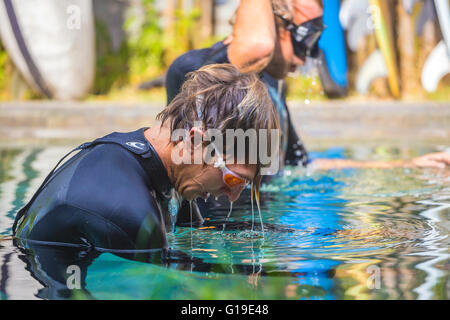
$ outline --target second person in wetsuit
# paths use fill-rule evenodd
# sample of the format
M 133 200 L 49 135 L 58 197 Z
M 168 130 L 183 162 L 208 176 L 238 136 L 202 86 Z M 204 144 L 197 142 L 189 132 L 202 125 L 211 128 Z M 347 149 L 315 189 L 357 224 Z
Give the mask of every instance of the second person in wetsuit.
M 292 123 L 286 103 L 286 91 L 282 81 L 288 74 L 304 63 L 307 56 L 313 56 L 317 54 L 318 42 L 323 26 L 321 17 L 323 11 L 320 1 L 316 0 L 242 0 L 236 13 L 236 22 L 233 27 L 233 35 L 209 48 L 189 51 L 176 59 L 169 68 L 165 79 L 168 104 L 179 91 L 184 81 L 187 73 L 196 70 L 205 64 L 216 63 L 232 63 L 242 72 L 255 72 L 260 74 L 261 79 L 265 84 L 277 111 L 282 132 L 282 140 L 280 151 L 283 162 L 288 165 L 306 165 L 308 161 L 308 154 Z M 294 41 L 292 36 L 297 30 L 297 25 L 304 29 L 305 33 L 303 41 Z
M 168 70 L 165 81 L 168 105 L 179 92 L 186 78 L 186 74 L 208 64 L 215 63 L 232 63 L 242 72 L 257 72 L 264 83 L 275 107 L 281 130 L 280 157 L 280 164 L 306 166 L 309 160 L 307 152 L 292 123 L 286 103 L 286 91 L 282 81 L 290 71 L 294 71 L 296 67 L 303 64 L 307 55 L 312 55 L 316 52 L 310 49 L 316 48 L 322 27 L 322 7 L 319 0 L 242 0 L 237 11 L 236 22 L 233 27 L 233 35 L 209 48 L 189 51 L 176 59 L 171 65 Z M 210 198 L 207 203 L 200 201 L 196 202 L 203 215 L 222 215 L 222 212 L 211 209 L 228 207 L 228 203 L 223 199 L 214 200 Z M 306 23 L 307 29 L 305 41 L 315 36 L 314 40 L 306 43 L 293 41 L 292 36 L 294 31 L 286 21 L 290 21 L 299 25 Z M 247 202 L 251 195 L 245 192 L 240 202 Z M 190 210 L 188 203 L 183 202 L 183 211 Z M 307 25 L 311 21 L 315 23 L 311 26 Z M 300 47 L 305 50 L 295 50 Z

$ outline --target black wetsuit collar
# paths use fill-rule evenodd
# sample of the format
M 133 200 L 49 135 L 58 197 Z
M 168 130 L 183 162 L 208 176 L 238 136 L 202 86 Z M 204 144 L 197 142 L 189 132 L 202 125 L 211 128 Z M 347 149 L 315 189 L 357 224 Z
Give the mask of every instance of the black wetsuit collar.
M 142 136 L 142 138 L 146 143 L 149 148 L 148 152 L 141 155 L 141 163 L 149 178 L 152 186 L 155 191 L 166 198 L 170 196 L 173 186 L 170 181 L 167 171 L 161 159 L 151 143 L 145 138 L 144 131 L 148 129 L 148 127 L 146 127 L 138 130 Z

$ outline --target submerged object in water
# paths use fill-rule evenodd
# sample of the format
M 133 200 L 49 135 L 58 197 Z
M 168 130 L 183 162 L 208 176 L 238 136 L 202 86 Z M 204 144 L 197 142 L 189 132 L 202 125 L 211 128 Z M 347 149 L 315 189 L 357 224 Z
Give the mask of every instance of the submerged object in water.
M 92 0 L 5 0 L 0 2 L 0 34 L 2 42 L 15 65 L 30 86 L 47 97 L 63 100 L 79 99 L 88 94 L 93 84 L 95 69 L 95 32 Z

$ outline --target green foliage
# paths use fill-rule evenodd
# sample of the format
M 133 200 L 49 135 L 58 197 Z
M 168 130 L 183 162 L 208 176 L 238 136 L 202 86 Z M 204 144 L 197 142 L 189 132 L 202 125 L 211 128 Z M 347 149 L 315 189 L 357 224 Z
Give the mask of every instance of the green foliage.
M 164 67 L 164 42 L 163 31 L 159 24 L 158 13 L 154 6 L 154 0 L 144 0 L 143 3 L 145 15 L 144 20 L 141 27 L 140 34 L 129 39 L 126 45 L 130 54 L 128 58 L 130 79 L 132 83 L 153 77 L 159 75 Z M 125 30 L 129 30 L 131 25 L 135 24 L 137 17 L 131 16 L 125 23 Z
M 287 99 L 292 100 L 302 100 L 307 104 L 311 101 L 326 100 L 326 97 L 324 93 L 318 76 L 313 76 L 301 75 L 294 78 L 289 76 L 286 80 L 288 87 Z
M 187 51 L 195 48 L 197 40 L 195 30 L 196 25 L 195 22 L 201 17 L 201 13 L 198 8 L 186 13 L 180 9 L 175 10 L 175 18 L 174 25 L 168 29 L 165 35 L 164 42 L 165 51 L 164 64 L 167 66 L 177 57 Z
M 4 48 L 0 42 L 0 101 L 3 101 L 11 99 L 22 100 L 26 100 L 39 99 L 43 98 L 43 95 L 32 91 L 20 73 L 18 69 L 16 69 L 11 58 L 9 56 L 5 48 Z
M 94 94 L 106 94 L 114 87 L 119 87 L 128 83 L 128 70 L 127 63 L 129 56 L 128 51 L 128 47 L 123 44 L 118 52 L 113 52 L 111 48 L 111 39 L 107 27 L 102 23 L 96 20 L 96 74 L 94 86 Z
M 110 35 L 106 25 L 99 21 L 96 21 L 96 52 L 97 56 L 96 67 L 96 74 L 94 94 L 109 94 L 129 85 L 134 85 L 144 80 L 147 80 L 160 74 L 164 68 L 163 57 L 164 51 L 163 38 L 163 31 L 159 24 L 158 13 L 154 6 L 154 0 L 143 0 L 144 17 L 138 34 L 131 37 L 123 42 L 117 52 L 112 51 Z M 131 16 L 125 22 L 123 27 L 126 31 L 130 30 L 132 26 L 139 22 L 137 16 Z
M 198 9 L 194 9 L 189 12 L 180 9 L 176 9 L 173 24 L 169 25 L 165 30 L 161 27 L 158 13 L 154 6 L 154 0 L 144 0 L 143 3 L 145 14 L 140 33 L 138 36 L 130 38 L 127 44 L 130 54 L 129 60 L 131 84 L 159 75 L 165 71 L 175 58 L 187 51 L 195 48 L 195 23 L 202 14 Z M 125 24 L 125 29 L 129 30 L 130 26 L 136 23 L 136 17 L 130 17 Z
M 154 5 L 154 0 L 142 0 L 144 17 L 131 16 L 126 20 L 123 27 L 130 36 L 122 44 L 118 52 L 112 52 L 110 36 L 106 26 L 100 22 L 96 21 L 96 36 L 97 54 L 95 87 L 94 94 L 105 94 L 117 96 L 117 90 L 129 91 L 125 88 L 130 85 L 134 87 L 141 82 L 162 75 L 174 59 L 185 52 L 194 48 L 194 34 L 195 23 L 202 13 L 197 9 L 187 12 L 180 9 L 175 10 L 175 18 L 172 25 L 164 30 L 160 24 L 160 17 Z M 139 31 L 131 34 L 137 24 L 139 25 Z
M 0 100 L 4 100 L 3 99 L 6 94 L 6 90 L 8 85 L 7 82 L 7 56 L 8 58 L 6 50 L 2 47 L 1 43 L 0 42 Z

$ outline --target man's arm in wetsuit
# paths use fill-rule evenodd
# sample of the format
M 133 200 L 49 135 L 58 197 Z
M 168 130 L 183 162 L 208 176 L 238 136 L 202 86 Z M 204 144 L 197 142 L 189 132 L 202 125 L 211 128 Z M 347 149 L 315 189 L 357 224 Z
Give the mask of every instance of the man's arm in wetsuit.
M 168 70 L 166 77 L 166 83 L 167 105 L 172 101 L 175 96 L 179 93 L 183 84 L 186 79 L 186 74 L 193 71 L 198 70 L 202 66 L 204 61 L 209 53 L 209 48 L 206 49 L 192 50 L 185 53 L 173 61 Z

